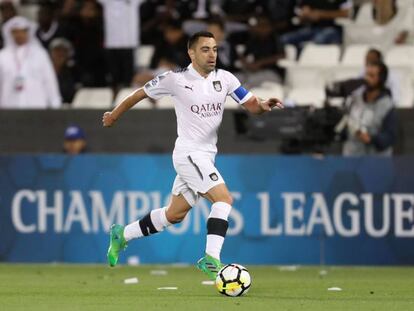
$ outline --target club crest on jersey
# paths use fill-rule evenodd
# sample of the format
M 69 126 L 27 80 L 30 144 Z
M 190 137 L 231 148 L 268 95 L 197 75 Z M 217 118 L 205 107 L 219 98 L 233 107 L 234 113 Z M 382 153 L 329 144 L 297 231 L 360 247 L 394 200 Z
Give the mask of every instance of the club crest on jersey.
M 220 81 L 213 81 L 213 84 L 214 88 L 217 92 L 221 92 L 222 88 L 221 83 Z

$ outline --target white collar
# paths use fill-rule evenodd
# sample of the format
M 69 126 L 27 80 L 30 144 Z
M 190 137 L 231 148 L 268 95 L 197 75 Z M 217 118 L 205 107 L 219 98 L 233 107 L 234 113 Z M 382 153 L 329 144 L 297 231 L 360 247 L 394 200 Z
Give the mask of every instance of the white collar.
M 195 70 L 192 64 L 192 62 L 188 67 L 190 73 L 194 76 L 199 79 L 208 80 L 213 75 L 216 70 L 216 69 L 209 73 L 207 77 L 203 77 L 200 73 Z

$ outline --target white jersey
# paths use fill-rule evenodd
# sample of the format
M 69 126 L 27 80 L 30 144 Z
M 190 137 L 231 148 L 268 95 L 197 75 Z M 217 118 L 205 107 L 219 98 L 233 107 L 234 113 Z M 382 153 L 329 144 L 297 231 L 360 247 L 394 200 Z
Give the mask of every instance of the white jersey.
M 224 105 L 227 96 L 229 95 L 240 104 L 243 104 L 253 95 L 240 85 L 239 80 L 231 73 L 227 71 L 219 69 L 213 71 L 205 78 L 200 75 L 191 64 L 188 67 L 178 71 L 170 71 L 158 76 L 146 84 L 144 88 L 145 93 L 150 97 L 154 99 L 158 99 L 164 96 L 172 96 L 175 108 L 177 119 L 177 127 L 178 137 L 175 144 L 175 148 L 174 152 L 180 152 L 203 151 L 217 153 L 217 133 L 222 120 Z

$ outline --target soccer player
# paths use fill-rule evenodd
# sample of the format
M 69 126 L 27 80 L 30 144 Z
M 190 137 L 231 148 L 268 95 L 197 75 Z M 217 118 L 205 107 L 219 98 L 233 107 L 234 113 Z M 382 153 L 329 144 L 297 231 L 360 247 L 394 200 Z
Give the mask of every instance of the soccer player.
M 207 238 L 205 256 L 198 261 L 197 266 L 213 280 L 221 267 L 220 254 L 228 226 L 228 219 L 232 206 L 233 200 L 220 173 L 215 166 L 217 134 L 222 118 L 226 96 L 230 96 L 252 114 L 260 114 L 270 111 L 275 107 L 283 108 L 282 102 L 275 98 L 261 100 L 241 86 L 237 78 L 228 71 L 216 69 L 217 45 L 214 36 L 208 32 L 197 32 L 188 41 L 188 52 L 191 62 L 189 66 L 180 70 L 165 72 L 147 83 L 143 87 L 133 92 L 110 112 L 105 112 L 103 116 L 103 126 L 110 127 L 130 108 L 146 97 L 157 99 L 169 95 L 173 97 L 177 119 L 178 136 L 173 154 L 173 163 L 177 174 L 172 189 L 172 198 L 168 206 L 153 210 L 143 218 L 124 227 L 120 225 L 111 225 L 110 244 L 107 256 L 110 267 L 116 265 L 120 251 L 124 249 L 130 240 L 143 237 L 163 231 L 168 226 L 181 222 L 201 195 L 213 204 L 207 222 Z

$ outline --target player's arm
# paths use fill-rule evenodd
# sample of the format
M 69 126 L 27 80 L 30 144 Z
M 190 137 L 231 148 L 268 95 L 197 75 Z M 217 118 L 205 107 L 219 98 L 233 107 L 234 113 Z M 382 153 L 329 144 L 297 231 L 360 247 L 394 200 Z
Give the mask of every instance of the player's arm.
M 282 103 L 279 99 L 275 98 L 270 98 L 266 100 L 261 99 L 253 95 L 243 104 L 243 107 L 248 111 L 253 114 L 255 114 L 259 115 L 270 111 L 275 107 L 282 109 L 284 107 Z
M 144 92 L 143 88 L 140 88 L 135 91 L 128 96 L 120 103 L 110 112 L 105 112 L 103 116 L 102 122 L 104 127 L 111 127 L 121 116 L 123 114 L 140 101 L 149 96 Z
M 248 112 L 259 115 L 272 110 L 275 107 L 280 108 L 284 108 L 283 104 L 279 99 L 275 98 L 270 98 L 266 100 L 261 99 L 250 92 L 242 86 L 241 86 L 239 81 L 233 74 L 227 73 L 228 84 L 230 90 L 228 94 L 239 104 L 243 106 Z

